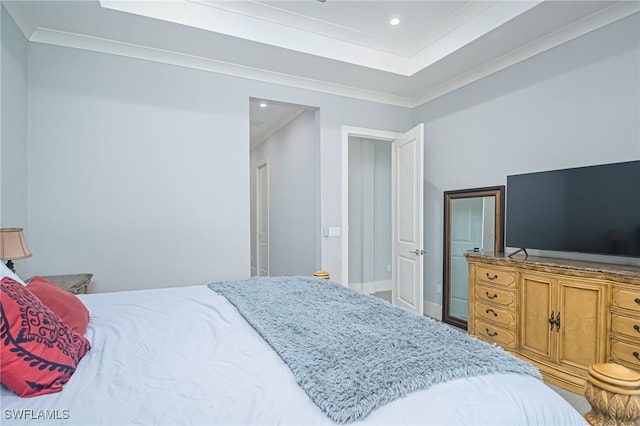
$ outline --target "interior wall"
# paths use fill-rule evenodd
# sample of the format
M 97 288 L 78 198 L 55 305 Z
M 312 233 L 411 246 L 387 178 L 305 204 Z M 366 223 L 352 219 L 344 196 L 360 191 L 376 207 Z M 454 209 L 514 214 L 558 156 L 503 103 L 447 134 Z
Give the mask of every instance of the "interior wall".
M 391 262 L 391 143 L 387 141 L 375 140 L 356 137 L 349 137 L 348 145 L 349 171 L 348 181 L 349 205 L 349 283 L 351 287 L 369 292 L 391 289 L 391 273 L 389 269 Z
M 321 226 L 340 225 L 340 135 L 342 125 L 404 132 L 414 123 L 425 122 L 425 299 L 440 312 L 442 277 L 442 195 L 445 190 L 505 184 L 507 174 L 635 159 L 640 158 L 638 13 L 411 110 L 327 94 L 105 54 L 28 42 L 28 60 L 17 60 L 18 68 L 28 68 L 27 95 L 11 91 L 22 77 L 6 77 L 7 49 L 19 32 L 2 7 L 2 177 L 0 221 L 8 227 L 7 215 L 27 216 L 25 229 L 34 257 L 18 263 L 18 271 L 26 267 L 31 275 L 87 271 L 95 273 L 92 292 L 191 284 L 249 276 L 249 222 L 248 97 L 261 97 L 320 107 L 320 204 Z M 5 105 L 28 105 L 24 139 L 8 149 L 5 127 Z M 341 268 L 340 240 L 332 237 L 319 239 L 322 267 L 337 276 Z M 27 153 L 26 159 L 10 162 L 28 176 L 9 173 L 6 160 L 9 149 Z
M 251 196 L 251 248 L 252 252 L 251 261 L 252 270 L 257 270 L 256 259 L 257 242 L 256 231 L 256 169 L 267 161 L 269 169 L 269 265 L 271 276 L 309 275 L 321 267 L 316 264 L 316 239 L 320 239 L 317 211 L 319 207 L 316 203 L 320 189 L 318 172 L 319 164 L 317 153 L 319 149 L 316 132 L 315 121 L 316 111 L 308 110 L 303 112 L 251 151 L 250 176 Z
M 91 291 L 108 291 L 196 284 L 250 277 L 249 98 L 277 99 L 286 103 L 318 106 L 320 217 L 321 226 L 340 226 L 341 198 L 341 125 L 402 131 L 412 126 L 410 109 L 124 57 L 29 42 L 28 105 L 29 132 L 28 149 L 28 215 L 29 243 L 34 255 L 30 260 L 32 274 L 94 273 Z M 341 270 L 341 253 L 339 237 L 319 238 L 323 268 L 336 277 Z
M 640 14 L 636 14 L 538 55 L 414 109 L 413 114 L 414 123 L 425 122 L 425 305 L 427 314 L 439 317 L 441 313 L 443 252 L 443 191 L 506 184 L 506 175 L 546 170 L 640 159 Z
M 30 230 L 27 224 L 27 65 L 27 41 L 10 16 L 3 5 L 0 5 L 1 52 L 0 59 L 0 91 L 1 95 L 0 116 L 0 227 L 21 227 L 25 228 L 24 232 L 28 245 L 30 241 Z M 14 261 L 17 273 L 24 276 L 28 274 L 28 260 Z

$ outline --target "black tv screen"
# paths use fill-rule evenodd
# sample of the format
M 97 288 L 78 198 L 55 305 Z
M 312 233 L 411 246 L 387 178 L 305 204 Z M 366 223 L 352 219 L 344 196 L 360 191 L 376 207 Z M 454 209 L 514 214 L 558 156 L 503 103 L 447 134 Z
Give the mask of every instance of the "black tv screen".
M 621 256 L 640 257 L 640 161 L 626 162 L 507 176 L 506 194 L 506 246 L 516 248 L 577 252 Z

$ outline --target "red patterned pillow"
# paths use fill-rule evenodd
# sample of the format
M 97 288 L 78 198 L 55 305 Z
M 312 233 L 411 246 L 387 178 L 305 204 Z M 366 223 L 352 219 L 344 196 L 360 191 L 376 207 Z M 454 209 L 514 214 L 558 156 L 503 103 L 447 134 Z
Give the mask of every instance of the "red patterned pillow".
M 63 386 L 70 378 L 81 359 L 91 347 L 88 340 L 64 324 L 60 318 L 48 308 L 24 286 L 6 276 L 0 282 L 0 382 L 14 391 L 18 396 L 28 397 L 61 391 Z
M 64 290 L 45 278 L 36 276 L 31 279 L 27 285 L 27 289 L 33 293 L 40 301 L 62 319 L 64 323 L 83 336 L 85 332 L 90 318 L 89 311 L 79 298 L 73 294 Z

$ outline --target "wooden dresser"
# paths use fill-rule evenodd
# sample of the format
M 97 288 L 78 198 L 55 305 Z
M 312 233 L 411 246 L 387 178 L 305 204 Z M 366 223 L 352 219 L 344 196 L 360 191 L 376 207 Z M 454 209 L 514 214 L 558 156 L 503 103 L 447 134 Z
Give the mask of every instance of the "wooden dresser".
M 590 365 L 612 361 L 640 372 L 640 267 L 530 256 L 509 258 L 503 255 L 489 255 L 481 253 L 468 253 L 466 257 L 469 264 L 469 333 L 487 341 L 498 344 L 519 357 L 539 367 L 546 381 L 576 393 L 582 393 Z

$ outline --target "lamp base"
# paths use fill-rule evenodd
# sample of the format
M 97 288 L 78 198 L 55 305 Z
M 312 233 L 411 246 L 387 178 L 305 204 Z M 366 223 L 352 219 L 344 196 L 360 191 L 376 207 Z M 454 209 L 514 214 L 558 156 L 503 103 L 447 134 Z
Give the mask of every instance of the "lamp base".
M 6 264 L 6 265 L 11 271 L 15 273 L 15 270 L 14 265 L 12 261 L 13 260 L 8 260 Z

